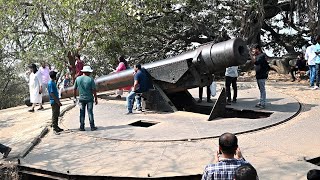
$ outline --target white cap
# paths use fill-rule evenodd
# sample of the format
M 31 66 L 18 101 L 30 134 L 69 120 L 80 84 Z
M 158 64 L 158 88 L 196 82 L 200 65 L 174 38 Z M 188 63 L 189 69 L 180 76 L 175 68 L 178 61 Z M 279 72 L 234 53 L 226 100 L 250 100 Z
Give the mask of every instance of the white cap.
M 91 72 L 89 73 L 93 72 L 93 71 L 90 66 L 84 66 L 82 70 L 80 71 L 83 72 Z

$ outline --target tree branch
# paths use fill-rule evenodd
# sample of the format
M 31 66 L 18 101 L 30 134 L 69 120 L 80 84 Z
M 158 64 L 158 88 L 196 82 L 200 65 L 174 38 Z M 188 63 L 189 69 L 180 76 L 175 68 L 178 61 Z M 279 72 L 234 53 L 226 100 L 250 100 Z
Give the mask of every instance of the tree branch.
M 60 46 L 64 48 L 65 47 L 63 42 L 57 35 L 53 33 L 51 29 L 49 27 L 46 18 L 45 20 L 45 15 L 43 11 L 41 13 L 41 19 L 43 24 L 46 28 L 49 33 L 49 35 L 57 39 L 60 45 Z
M 284 42 L 281 38 L 280 34 L 279 34 L 272 29 L 272 27 L 270 27 L 264 20 L 263 23 L 262 28 L 270 32 L 272 36 L 278 44 L 279 44 L 285 48 L 288 53 L 292 53 L 295 52 L 294 47 L 291 45 Z

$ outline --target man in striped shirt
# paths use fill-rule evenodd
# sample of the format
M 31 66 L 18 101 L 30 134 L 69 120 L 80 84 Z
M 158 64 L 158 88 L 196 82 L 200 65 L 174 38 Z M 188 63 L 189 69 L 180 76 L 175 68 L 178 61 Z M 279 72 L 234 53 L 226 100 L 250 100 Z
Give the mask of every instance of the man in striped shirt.
M 223 133 L 219 138 L 219 149 L 216 153 L 215 156 L 214 163 L 206 166 L 202 177 L 202 180 L 233 180 L 234 178 L 235 173 L 235 169 L 240 166 L 245 164 L 249 164 L 242 156 L 241 152 L 238 146 L 238 141 L 237 137 L 233 134 L 229 133 Z

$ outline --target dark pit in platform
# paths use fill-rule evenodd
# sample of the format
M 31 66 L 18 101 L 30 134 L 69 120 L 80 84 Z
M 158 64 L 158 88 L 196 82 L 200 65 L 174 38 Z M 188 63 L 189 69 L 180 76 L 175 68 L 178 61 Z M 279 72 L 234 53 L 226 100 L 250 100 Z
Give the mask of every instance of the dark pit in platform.
M 271 117 L 269 116 L 273 113 L 269 112 L 260 111 L 248 110 L 241 110 L 231 109 L 226 108 L 226 112 L 223 117 L 224 118 L 239 118 L 256 119 Z
M 129 124 L 130 126 L 143 127 L 147 128 L 157 124 L 160 122 L 148 121 L 144 120 L 140 120 L 138 121 L 137 121 L 133 123 Z
M 315 165 L 320 166 L 320 157 L 316 157 L 318 158 L 309 159 L 311 160 L 306 160 L 306 161 Z
M 244 109 L 240 110 L 231 108 L 225 108 L 225 110 L 222 117 L 220 118 L 238 118 L 255 119 L 266 118 L 270 117 L 273 113 L 260 110 L 254 111 L 256 110 L 248 110 Z M 210 115 L 212 108 L 211 106 L 203 106 L 199 105 L 197 106 L 188 112 L 191 112 L 203 114 Z

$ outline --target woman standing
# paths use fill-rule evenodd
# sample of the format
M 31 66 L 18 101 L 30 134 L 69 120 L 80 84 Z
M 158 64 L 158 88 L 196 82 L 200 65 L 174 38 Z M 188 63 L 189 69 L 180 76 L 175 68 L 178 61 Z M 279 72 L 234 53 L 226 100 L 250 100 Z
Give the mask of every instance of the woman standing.
M 116 72 L 118 72 L 128 69 L 128 65 L 127 61 L 126 61 L 124 56 L 123 55 L 119 57 L 118 62 L 119 62 L 118 66 L 115 71 Z M 123 90 L 130 90 L 131 88 L 131 86 L 129 86 L 127 87 L 121 88 L 117 90 L 116 91 L 116 96 L 117 94 L 116 98 L 118 99 L 121 99 L 121 95 L 123 95 Z
M 41 75 L 42 74 L 38 73 L 38 70 L 35 64 L 32 64 L 28 66 L 30 70 L 29 83 L 30 98 L 30 102 L 33 104 L 31 110 L 30 108 L 29 112 L 34 112 L 34 109 L 37 103 L 41 104 L 40 105 L 40 108 L 37 110 L 41 110 L 43 109 L 42 102 L 42 94 L 41 96 L 42 90 L 42 80 Z

